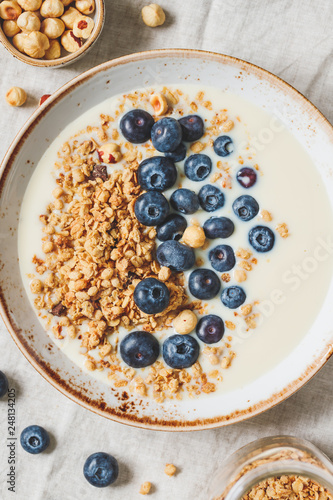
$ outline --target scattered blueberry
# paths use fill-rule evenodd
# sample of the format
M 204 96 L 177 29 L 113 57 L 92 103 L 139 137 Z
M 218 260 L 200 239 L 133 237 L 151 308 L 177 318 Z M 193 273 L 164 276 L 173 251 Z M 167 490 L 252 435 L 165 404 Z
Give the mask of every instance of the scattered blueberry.
M 138 170 L 138 181 L 143 190 L 147 190 L 164 191 L 172 187 L 176 181 L 177 177 L 177 170 L 172 160 L 171 159 L 159 156 L 155 156 L 147 159 L 140 163 Z
M 225 201 L 224 195 L 221 190 L 211 184 L 207 184 L 200 189 L 198 196 L 200 205 L 205 211 L 210 212 L 215 211 L 223 206 Z
M 178 147 L 181 142 L 182 138 L 182 130 L 180 125 L 178 121 L 173 118 L 169 117 L 165 117 L 157 121 L 153 126 L 151 130 L 151 137 L 153 146 L 159 151 L 163 153 L 173 151 Z
M 185 159 L 187 150 L 186 151 L 186 146 L 182 143 L 178 144 L 180 145 L 173 151 L 164 153 L 166 154 L 164 155 L 169 158 L 174 162 L 179 162 Z
M 180 240 L 187 226 L 187 222 L 185 218 L 178 214 L 170 214 L 165 220 L 162 224 L 157 227 L 157 237 L 160 241 L 175 240 Z
M 157 249 L 156 256 L 158 261 L 161 266 L 165 266 L 177 271 L 184 271 L 189 269 L 194 266 L 195 262 L 195 254 L 193 249 L 189 247 L 182 244 L 175 240 L 170 240 L 162 243 Z
M 7 394 L 8 388 L 8 380 L 5 374 L 1 371 L 0 372 L 0 398 Z
M 189 335 L 180 335 L 176 334 L 166 339 L 163 345 L 163 357 L 166 364 L 172 368 L 176 369 L 180 369 L 187 368 L 191 366 L 197 361 L 199 354 L 199 350 L 200 350 L 198 342 L 194 338 Z
M 273 231 L 268 227 L 259 225 L 252 228 L 249 233 L 249 242 L 253 248 L 259 252 L 266 252 L 271 250 L 274 246 L 275 238 Z
M 203 136 L 204 132 L 204 123 L 200 116 L 196 115 L 188 115 L 178 120 L 182 128 L 183 140 L 189 142 L 197 141 Z
M 254 218 L 258 214 L 259 210 L 259 206 L 256 200 L 252 196 L 246 195 L 242 195 L 235 200 L 232 206 L 234 212 L 240 219 L 244 221 L 248 221 Z
M 49 446 L 50 442 L 49 434 L 47 432 L 43 427 L 36 425 L 32 425 L 25 428 L 22 432 L 20 438 L 20 442 L 23 449 L 27 452 L 31 454 L 38 454 L 42 452 Z
M 207 155 L 203 154 L 193 154 L 186 159 L 184 166 L 184 171 L 186 176 L 191 180 L 197 182 L 203 181 L 210 173 L 212 168 L 212 161 Z
M 119 472 L 118 462 L 113 456 L 103 452 L 98 452 L 91 455 L 86 459 L 83 470 L 84 475 L 87 481 L 92 485 L 99 488 L 106 487 L 115 482 L 118 476 Z
M 201 318 L 197 325 L 196 330 L 196 334 L 200 340 L 207 344 L 211 344 L 219 342 L 222 338 L 224 334 L 224 325 L 223 321 L 219 316 L 215 315 L 208 315 Z
M 197 195 L 195 192 L 188 189 L 181 188 L 174 191 L 170 198 L 170 203 L 172 207 L 177 211 L 186 214 L 192 214 L 196 212 L 199 208 L 199 200 Z
M 221 298 L 222 303 L 227 307 L 231 309 L 235 309 L 242 305 L 245 301 L 246 299 L 246 295 L 244 291 L 241 287 L 237 286 L 231 286 L 227 288 L 226 288 L 222 291 Z
M 208 300 L 213 298 L 219 293 L 221 285 L 220 281 L 218 277 L 214 271 L 207 269 L 201 268 L 195 270 L 190 274 L 189 281 L 189 289 L 192 295 L 197 298 L 201 300 Z
M 152 365 L 158 358 L 160 350 L 159 343 L 155 336 L 150 333 L 143 331 L 134 331 L 124 337 L 120 344 L 120 353 L 123 360 L 126 364 L 134 368 L 143 368 Z
M 228 136 L 224 135 L 225 136 L 220 136 L 214 141 L 214 145 L 213 145 L 215 153 L 219 156 L 223 157 L 227 156 L 233 152 L 233 143 L 232 139 Z
M 253 186 L 256 183 L 257 177 L 256 171 L 251 168 L 247 167 L 242 167 L 237 173 L 237 177 L 236 175 L 237 180 L 241 186 L 245 188 L 249 188 Z
M 147 112 L 141 109 L 135 109 L 128 112 L 121 118 L 120 125 L 120 129 L 126 140 L 132 143 L 138 144 L 143 143 L 149 140 L 151 135 L 151 130 L 154 124 L 154 120 L 152 116 Z
M 136 216 L 140 223 L 147 226 L 155 226 L 161 224 L 165 219 L 169 213 L 169 206 L 168 202 L 164 196 L 160 193 L 156 191 L 148 191 L 138 197 L 135 203 L 134 211 Z
M 169 304 L 170 295 L 167 286 L 162 282 L 154 278 L 146 278 L 139 282 L 135 289 L 133 298 L 135 303 L 140 310 L 147 314 L 157 314 L 163 311 Z
M 223 217 L 212 217 L 205 221 L 203 227 L 204 231 L 207 238 L 211 239 L 220 238 L 228 238 L 233 234 L 234 230 L 234 224 L 229 218 Z
M 235 257 L 233 249 L 228 245 L 219 245 L 209 251 L 209 259 L 213 268 L 219 272 L 226 272 L 232 269 L 235 265 Z

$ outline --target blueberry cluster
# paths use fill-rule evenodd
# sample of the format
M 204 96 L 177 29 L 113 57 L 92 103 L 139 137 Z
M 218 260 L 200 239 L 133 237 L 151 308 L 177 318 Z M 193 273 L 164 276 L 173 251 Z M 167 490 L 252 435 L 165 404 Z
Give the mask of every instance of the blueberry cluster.
M 187 222 L 183 214 L 194 214 L 200 207 L 209 214 L 223 207 L 225 203 L 224 193 L 218 188 L 210 184 L 203 185 L 197 193 L 189 189 L 181 188 L 174 190 L 168 201 L 162 193 L 175 185 L 177 178 L 177 171 L 175 163 L 185 159 L 184 172 L 187 178 L 195 182 L 203 182 L 210 174 L 213 166 L 211 158 L 205 154 L 192 154 L 186 158 L 187 146 L 183 143 L 197 141 L 204 135 L 204 122 L 198 115 L 185 116 L 178 120 L 171 117 L 165 117 L 155 122 L 152 116 L 144 110 L 136 109 L 125 114 L 120 121 L 121 132 L 129 142 L 139 144 L 151 140 L 155 149 L 165 156 L 155 156 L 142 161 L 138 169 L 138 182 L 145 192 L 137 198 L 134 209 L 138 221 L 146 226 L 156 226 L 157 237 L 161 242 L 157 249 L 156 257 L 160 265 L 176 271 L 190 270 L 195 265 L 195 254 L 193 248 L 179 242 L 187 226 Z M 155 362 L 160 352 L 159 344 L 153 335 L 137 331 L 126 336 L 121 343 L 120 350 L 123 360 L 130 366 L 137 368 L 148 366 Z M 147 314 L 159 314 L 168 307 L 170 298 L 168 289 L 165 284 L 154 278 L 148 278 L 141 281 L 137 286 L 134 293 L 134 301 L 139 309 Z M 173 368 L 185 368 L 192 365 L 197 359 L 199 354 L 199 343 L 190 335 L 173 335 L 164 342 L 162 351 L 165 362 Z M 204 300 L 212 299 L 219 294 L 221 286 L 220 279 L 213 270 L 200 268 L 193 271 L 189 277 L 189 290 L 194 297 Z M 207 344 L 219 342 L 224 335 L 224 323 L 217 315 L 207 315 L 199 321 L 196 331 L 197 337 Z M 213 269 L 221 274 L 234 268 L 236 261 L 234 252 L 231 246 L 224 244 L 219 244 L 210 250 L 208 257 Z M 203 228 L 207 239 L 226 239 L 233 234 L 235 227 L 233 221 L 226 217 L 212 216 L 205 221 Z M 251 195 L 241 195 L 233 202 L 232 209 L 237 218 L 246 222 L 252 220 L 259 212 L 259 203 Z M 257 252 L 267 252 L 274 246 L 274 235 L 270 228 L 263 226 L 255 226 L 249 232 L 249 243 Z M 230 286 L 222 291 L 221 298 L 222 304 L 231 309 L 236 309 L 246 301 L 246 294 L 240 286 Z M 225 134 L 216 138 L 213 145 L 215 153 L 221 157 L 226 157 L 234 151 L 233 139 Z M 239 184 L 246 189 L 251 187 L 258 181 L 256 171 L 249 167 L 241 167 L 237 173 L 236 178 Z

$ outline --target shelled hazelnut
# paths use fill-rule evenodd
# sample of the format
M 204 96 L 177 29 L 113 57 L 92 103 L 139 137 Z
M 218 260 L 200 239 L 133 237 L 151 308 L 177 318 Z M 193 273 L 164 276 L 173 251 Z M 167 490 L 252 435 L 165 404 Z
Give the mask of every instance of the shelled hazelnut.
M 60 0 L 45 0 L 42 4 L 40 10 L 42 17 L 47 18 L 53 18 L 62 16 L 64 12 L 64 6 Z
M 29 34 L 23 33 L 18 33 L 13 37 L 12 42 L 15 48 L 21 52 L 22 53 L 26 52 L 25 51 L 24 49 L 25 43 L 25 41 L 28 35 Z
M 92 14 L 95 10 L 95 0 L 76 0 L 75 5 L 76 7 L 82 14 L 87 15 Z
M 74 21 L 73 28 L 73 32 L 75 36 L 81 38 L 88 39 L 94 27 L 94 20 L 89 17 L 85 16 L 81 16 Z
M 63 21 L 61 19 L 57 18 L 45 18 L 42 23 L 40 31 L 44 34 L 50 39 L 55 39 L 61 36 L 65 30 L 65 25 Z
M 17 34 L 21 32 L 21 29 L 18 27 L 17 22 L 16 20 L 4 20 L 3 23 L 2 27 L 5 35 L 10 38 L 14 37 Z
M 22 12 L 22 10 L 20 6 L 16 1 L 12 0 L 5 0 L 0 3 L 0 17 L 5 20 L 16 20 Z
M 31 57 L 36 58 L 40 58 L 44 57 L 46 50 L 50 47 L 50 43 L 46 35 L 42 33 L 37 31 L 33 31 L 27 35 L 24 41 L 24 52 Z
M 28 11 L 36 11 L 40 9 L 42 2 L 42 0 L 17 0 L 17 2 L 23 10 Z
M 61 46 L 58 40 L 54 39 L 51 39 L 49 48 L 45 51 L 45 59 L 50 60 L 58 59 L 61 55 Z
M 6 100 L 9 105 L 17 107 L 21 106 L 26 102 L 27 96 L 25 90 L 19 87 L 11 87 L 6 94 Z
M 82 46 L 82 42 L 80 38 L 77 38 L 74 34 L 72 30 L 66 30 L 61 37 L 61 43 L 65 50 L 71 53 L 75 52 Z
M 24 12 L 18 17 L 17 22 L 18 27 L 25 33 L 28 33 L 34 31 L 39 31 L 41 26 L 41 23 L 39 18 L 35 12 L 29 11 L 25 11 L 27 12 Z
M 150 4 L 150 5 L 143 7 L 142 12 L 141 10 L 142 16 L 142 18 L 145 24 L 150 27 L 155 27 L 163 25 L 165 21 L 165 14 L 162 8 L 157 4 Z
M 81 18 L 82 14 L 76 9 L 72 7 L 69 7 L 67 11 L 61 16 L 61 19 L 64 23 L 67 29 L 72 30 L 76 19 Z

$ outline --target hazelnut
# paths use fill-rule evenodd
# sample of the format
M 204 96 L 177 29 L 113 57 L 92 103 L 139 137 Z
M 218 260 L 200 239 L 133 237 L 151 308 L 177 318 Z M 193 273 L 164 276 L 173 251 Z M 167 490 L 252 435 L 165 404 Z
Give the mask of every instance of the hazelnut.
M 197 324 L 197 318 L 193 311 L 189 310 L 184 310 L 174 319 L 173 324 L 175 331 L 179 334 L 188 334 L 193 331 Z
M 45 0 L 42 4 L 40 10 L 41 15 L 45 18 L 49 18 L 58 17 L 62 16 L 64 12 L 64 6 L 60 0 Z
M 104 144 L 98 151 L 97 150 L 100 161 L 110 164 L 116 163 L 120 161 L 122 157 L 122 155 L 120 151 L 120 147 L 117 144 L 113 143 L 106 143 L 108 144 Z
M 77 38 L 71 30 L 66 30 L 61 37 L 61 43 L 65 50 L 72 53 L 72 52 L 76 52 L 82 45 L 82 43 L 81 39 Z
M 23 10 L 28 11 L 35 11 L 41 8 L 42 0 L 17 0 L 18 4 L 22 7 Z
M 36 58 L 41 58 L 45 55 L 45 51 L 49 48 L 50 44 L 48 38 L 43 34 L 37 31 L 33 31 L 27 35 L 24 41 L 24 49 L 25 53 L 31 57 Z
M 55 39 L 61 36 L 65 30 L 65 26 L 64 22 L 60 19 L 56 18 L 45 18 L 42 23 L 40 31 L 44 34 L 50 39 Z
M 15 48 L 21 52 L 24 53 L 25 41 L 28 35 L 29 34 L 23 33 L 18 33 L 13 37 L 12 42 Z
M 20 29 L 24 32 L 28 33 L 34 31 L 39 31 L 40 29 L 41 23 L 39 17 L 33 12 L 28 11 L 22 13 L 17 20 L 17 24 Z
M 142 18 L 143 20 L 146 25 L 150 27 L 156 27 L 164 24 L 165 20 L 165 14 L 162 8 L 157 4 L 150 4 L 150 5 L 143 7 L 142 12 L 141 10 Z
M 64 7 L 66 7 L 71 4 L 74 0 L 61 0 L 62 4 L 63 2 Z
M 150 102 L 154 109 L 155 114 L 158 116 L 162 115 L 166 113 L 168 109 L 168 104 L 166 99 L 164 95 L 160 93 L 155 93 L 157 94 L 152 94 L 150 98 Z
M 16 21 L 14 20 L 4 20 L 3 23 L 2 28 L 6 36 L 11 38 L 12 37 L 21 32 L 21 30 L 18 26 Z
M 22 12 L 22 10 L 20 6 L 16 1 L 12 0 L 5 0 L 0 3 L 0 16 L 2 19 L 9 20 L 16 20 Z
M 43 57 L 49 61 L 53 59 L 58 59 L 61 55 L 61 46 L 58 40 L 50 40 L 50 46 L 45 52 L 45 56 Z
M 76 9 L 72 7 L 68 7 L 70 8 L 61 16 L 61 18 L 65 25 L 67 29 L 68 29 L 72 30 L 74 25 L 75 20 L 82 17 L 81 13 Z
M 73 25 L 73 32 L 76 37 L 81 38 L 88 39 L 94 27 L 94 21 L 90 17 L 82 16 L 80 18 L 76 18 Z
M 205 234 L 203 229 L 199 226 L 190 226 L 185 229 L 182 240 L 183 239 L 184 243 L 193 248 L 199 248 L 203 246 L 205 242 Z
M 95 0 L 76 0 L 75 5 L 78 10 L 83 14 L 88 15 L 93 13 L 95 9 Z
M 26 102 L 27 96 L 25 90 L 19 87 L 11 87 L 6 94 L 6 100 L 9 105 L 14 106 L 16 107 L 21 106 Z

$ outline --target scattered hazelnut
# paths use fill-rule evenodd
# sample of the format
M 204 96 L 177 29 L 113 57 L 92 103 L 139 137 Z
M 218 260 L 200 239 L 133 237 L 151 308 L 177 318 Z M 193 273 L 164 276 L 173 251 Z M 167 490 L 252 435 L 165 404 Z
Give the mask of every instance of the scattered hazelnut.
M 45 55 L 45 51 L 49 48 L 50 44 L 48 38 L 43 34 L 37 31 L 33 31 L 27 35 L 24 41 L 24 49 L 25 53 L 31 57 L 36 58 L 41 58 Z
M 19 87 L 11 87 L 6 94 L 6 100 L 9 105 L 17 107 L 21 106 L 26 102 L 27 96 L 25 90 Z
M 14 20 L 4 20 L 3 23 L 2 28 L 6 36 L 11 38 L 12 37 L 21 32 L 21 30 L 18 26 L 16 21 Z
M 34 31 L 39 31 L 40 29 L 41 23 L 39 18 L 34 12 L 26 11 L 28 12 L 24 12 L 18 17 L 17 22 L 18 27 L 24 32 L 28 33 Z
M 64 22 L 60 19 L 56 18 L 45 18 L 42 23 L 40 31 L 44 34 L 50 39 L 55 39 L 61 36 L 65 30 L 65 26 Z
M 35 11 L 41 8 L 42 0 L 17 0 L 18 4 L 22 7 L 23 10 L 28 11 Z
M 22 10 L 19 4 L 14 0 L 5 0 L 0 3 L 0 16 L 2 19 L 9 20 L 16 20 L 22 12 Z
M 76 0 L 75 5 L 78 10 L 83 14 L 88 15 L 93 13 L 95 9 L 95 0 Z
M 113 143 L 106 143 L 108 144 L 104 144 L 98 151 L 97 150 L 100 161 L 110 164 L 116 163 L 120 161 L 122 157 L 122 155 L 120 151 L 120 147 L 117 144 Z
M 162 115 L 166 113 L 168 109 L 168 104 L 166 99 L 164 95 L 160 93 L 155 93 L 157 94 L 152 94 L 150 98 L 150 102 L 154 109 L 155 114 L 158 116 Z
M 51 60 L 58 59 L 61 55 L 61 46 L 58 40 L 50 40 L 50 47 L 45 52 L 45 56 L 44 56 L 46 60 Z
M 165 20 L 165 14 L 162 8 L 157 4 L 150 4 L 150 5 L 143 7 L 142 12 L 141 10 L 142 16 L 142 18 L 145 24 L 150 27 L 156 27 L 164 24 Z
M 174 319 L 173 324 L 175 331 L 179 334 L 188 334 L 193 331 L 197 324 L 197 318 L 193 311 L 189 310 L 184 310 Z
M 67 29 L 68 29 L 72 30 L 74 25 L 75 20 L 82 17 L 81 13 L 76 9 L 72 7 L 69 7 L 67 11 L 61 16 L 61 18 L 65 25 Z
M 193 248 L 199 248 L 203 246 L 205 242 L 205 234 L 203 229 L 199 226 L 190 226 L 185 229 L 182 240 L 183 239 L 184 243 Z
M 14 47 L 21 52 L 24 53 L 25 43 L 26 37 L 27 39 L 28 34 L 24 33 L 19 33 L 15 35 L 12 40 Z
M 39 105 L 41 105 L 52 95 L 50 94 L 46 94 L 42 96 L 39 101 Z M 51 44 L 50 45 L 51 47 Z
M 40 9 L 40 13 L 44 18 L 55 17 L 59 17 L 63 15 L 64 11 L 64 7 L 63 3 L 59 0 L 45 0 L 42 4 Z
M 88 39 L 94 27 L 94 21 L 90 17 L 82 16 L 80 18 L 76 18 L 73 25 L 73 32 L 76 37 L 81 38 Z
M 61 37 L 61 43 L 65 50 L 72 53 L 73 52 L 77 51 L 82 45 L 82 41 L 74 35 L 73 31 L 69 30 L 66 30 Z
M 171 464 L 166 464 L 164 472 L 169 476 L 173 476 L 176 472 L 177 469 L 176 469 L 175 465 Z
M 145 495 L 149 494 L 150 490 L 151 490 L 151 486 L 152 486 L 150 482 L 146 481 L 141 486 L 139 492 L 140 494 Z

